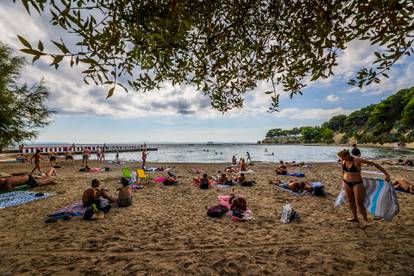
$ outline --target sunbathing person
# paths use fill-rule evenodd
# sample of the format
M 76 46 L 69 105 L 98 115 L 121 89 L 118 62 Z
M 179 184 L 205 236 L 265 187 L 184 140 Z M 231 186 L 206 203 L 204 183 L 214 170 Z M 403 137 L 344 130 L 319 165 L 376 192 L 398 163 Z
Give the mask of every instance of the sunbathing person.
M 397 180 L 393 182 L 393 185 L 396 190 L 402 190 L 406 192 L 414 194 L 414 184 L 410 183 L 408 180 L 404 179 L 397 179 Z
M 117 202 L 119 207 L 127 207 L 131 205 L 132 205 L 132 191 L 129 185 L 129 182 L 127 178 L 123 177 L 121 179 L 122 188 L 119 188 L 118 191 L 118 197 Z
M 167 172 L 168 176 L 166 178 L 163 183 L 165 185 L 176 185 L 177 183 L 177 179 L 176 175 L 171 172 Z
M 107 189 L 103 189 L 99 188 L 101 182 L 97 179 L 93 179 L 91 183 L 91 186 L 84 191 L 82 198 L 82 202 L 84 207 L 87 207 L 92 205 L 93 204 L 97 204 L 99 205 L 101 197 L 106 199 L 112 202 L 117 201 L 113 198 L 107 193 L 108 191 Z
M 283 160 L 281 160 L 279 165 L 276 169 L 276 171 L 275 169 L 276 174 L 281 175 L 287 175 L 288 171 L 288 169 L 286 165 Z
M 13 176 L 8 178 L 4 178 L 0 179 L 0 190 L 9 190 L 19 186 L 28 184 L 32 187 L 36 187 L 40 186 L 56 184 L 55 181 L 55 176 L 57 176 L 55 168 L 51 168 L 46 174 L 38 175 L 32 176 L 34 175 L 29 175 Z

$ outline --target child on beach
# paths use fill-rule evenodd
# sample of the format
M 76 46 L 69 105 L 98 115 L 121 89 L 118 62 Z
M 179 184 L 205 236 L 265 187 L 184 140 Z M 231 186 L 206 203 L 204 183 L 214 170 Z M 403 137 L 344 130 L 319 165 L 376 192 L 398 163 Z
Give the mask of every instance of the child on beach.
M 223 173 L 218 179 L 217 184 L 226 185 L 233 185 L 232 181 L 228 179 L 225 173 Z
M 118 206 L 121 207 L 127 207 L 131 205 L 132 205 L 132 191 L 129 185 L 129 182 L 127 178 L 123 177 L 122 176 L 121 181 L 122 187 L 118 189 L 118 200 L 117 198 Z

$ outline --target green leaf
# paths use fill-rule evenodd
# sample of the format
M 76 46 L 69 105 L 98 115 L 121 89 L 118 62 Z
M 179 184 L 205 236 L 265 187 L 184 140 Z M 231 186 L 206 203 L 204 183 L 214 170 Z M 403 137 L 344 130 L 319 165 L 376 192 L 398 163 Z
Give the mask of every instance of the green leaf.
M 115 86 L 113 87 L 109 90 L 106 98 L 108 99 L 109 98 L 113 95 L 115 88 Z
M 35 55 L 43 55 L 43 53 L 39 51 L 32 49 L 20 49 L 20 51 L 21 51 L 28 54 Z
M 39 40 L 38 45 L 38 49 L 41 51 L 45 50 L 44 49 L 43 43 Z
M 32 48 L 30 44 L 26 39 L 19 35 L 17 35 L 18 38 L 21 43 L 26 47 L 31 49 Z
M 58 42 L 52 40 L 52 44 L 53 43 L 65 54 L 69 53 L 69 51 L 63 43 L 62 41 L 62 43 L 58 43 Z

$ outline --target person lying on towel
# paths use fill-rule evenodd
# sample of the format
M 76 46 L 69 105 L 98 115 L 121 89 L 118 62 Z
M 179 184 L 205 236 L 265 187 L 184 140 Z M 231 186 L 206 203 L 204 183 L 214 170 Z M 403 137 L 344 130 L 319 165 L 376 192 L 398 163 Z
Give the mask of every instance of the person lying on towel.
M 107 189 L 103 189 L 99 188 L 100 186 L 100 181 L 97 179 L 93 179 L 91 183 L 91 186 L 86 189 L 83 193 L 82 200 L 83 206 L 86 207 L 99 203 L 99 201 L 101 197 L 106 199 L 112 202 L 116 201 L 116 199 L 110 196 Z
M 49 171 L 40 175 L 28 175 L 14 176 L 7 178 L 1 178 L 0 181 L 0 190 L 10 190 L 14 188 L 19 186 L 28 184 L 32 187 L 35 187 L 47 185 L 56 184 L 55 181 L 57 174 L 55 169 L 51 168 Z
M 313 191 L 313 188 L 312 183 L 311 183 L 307 181 L 300 181 L 296 179 L 292 179 L 287 183 L 286 184 L 281 182 L 281 181 L 277 179 L 273 181 L 269 181 L 270 184 L 276 185 L 286 189 L 288 189 L 296 193 L 311 192 Z
M 414 184 L 409 182 L 408 180 L 404 179 L 398 179 L 393 182 L 394 189 L 403 191 L 414 194 Z
M 287 175 L 288 171 L 288 169 L 286 165 L 283 160 L 281 160 L 279 165 L 275 170 L 276 174 L 279 175 Z
M 242 186 L 253 186 L 256 182 L 254 180 L 250 181 L 247 180 L 245 174 L 243 173 L 241 173 L 240 176 L 236 177 L 234 180 L 236 183 Z

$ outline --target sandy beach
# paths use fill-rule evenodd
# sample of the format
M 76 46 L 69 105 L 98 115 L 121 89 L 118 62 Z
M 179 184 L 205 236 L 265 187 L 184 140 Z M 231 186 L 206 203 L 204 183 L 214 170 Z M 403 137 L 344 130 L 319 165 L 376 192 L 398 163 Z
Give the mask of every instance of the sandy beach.
M 299 171 L 305 172 L 307 180 L 323 182 L 330 195 L 324 198 L 308 196 L 298 196 L 276 189 L 267 183 L 274 178 L 274 164 L 258 163 L 250 167 L 256 172 L 248 177 L 258 183 L 252 187 L 236 186 L 235 191 L 246 198 L 248 206 L 253 212 L 255 220 L 246 222 L 234 222 L 228 217 L 217 219 L 206 217 L 206 207 L 218 204 L 217 195 L 229 194 L 229 190 L 212 189 L 201 190 L 194 186 L 192 178 L 198 175 L 189 173 L 190 168 L 202 168 L 211 176 L 229 164 L 168 164 L 177 175 L 180 185 L 173 187 L 165 187 L 161 184 L 150 184 L 143 189 L 134 191 L 134 204 L 127 208 L 114 208 L 100 221 L 85 221 L 75 217 L 69 221 L 46 223 L 47 215 L 79 199 L 93 178 L 99 178 L 114 196 L 121 174 L 121 167 L 93 162 L 92 166 L 110 166 L 114 171 L 94 174 L 79 172 L 80 162 L 76 161 L 75 165 L 65 164 L 63 169 L 58 169 L 58 185 L 34 188 L 34 191 L 56 193 L 52 197 L 0 210 L 0 275 L 186 275 L 190 274 L 203 275 L 410 275 L 414 272 L 414 195 L 398 193 L 401 211 L 392 222 L 371 220 L 372 225 L 364 230 L 344 220 L 351 214 L 346 206 L 334 210 L 333 206 L 341 184 L 341 166 L 333 163 L 313 164 Z M 301 216 L 301 221 L 289 224 L 281 224 L 279 218 L 282 207 L 289 202 Z M 0 172 L 13 173 L 30 172 L 31 164 L 0 163 Z M 403 177 L 414 182 L 414 171 L 407 171 L 401 167 L 385 166 L 393 179 Z M 150 173 L 150 177 L 155 177 L 166 174 L 161 172 Z M 140 164 L 129 163 L 128 167 L 135 168 Z M 149 163 L 150 166 L 168 165 Z M 281 180 L 289 180 L 284 175 Z

